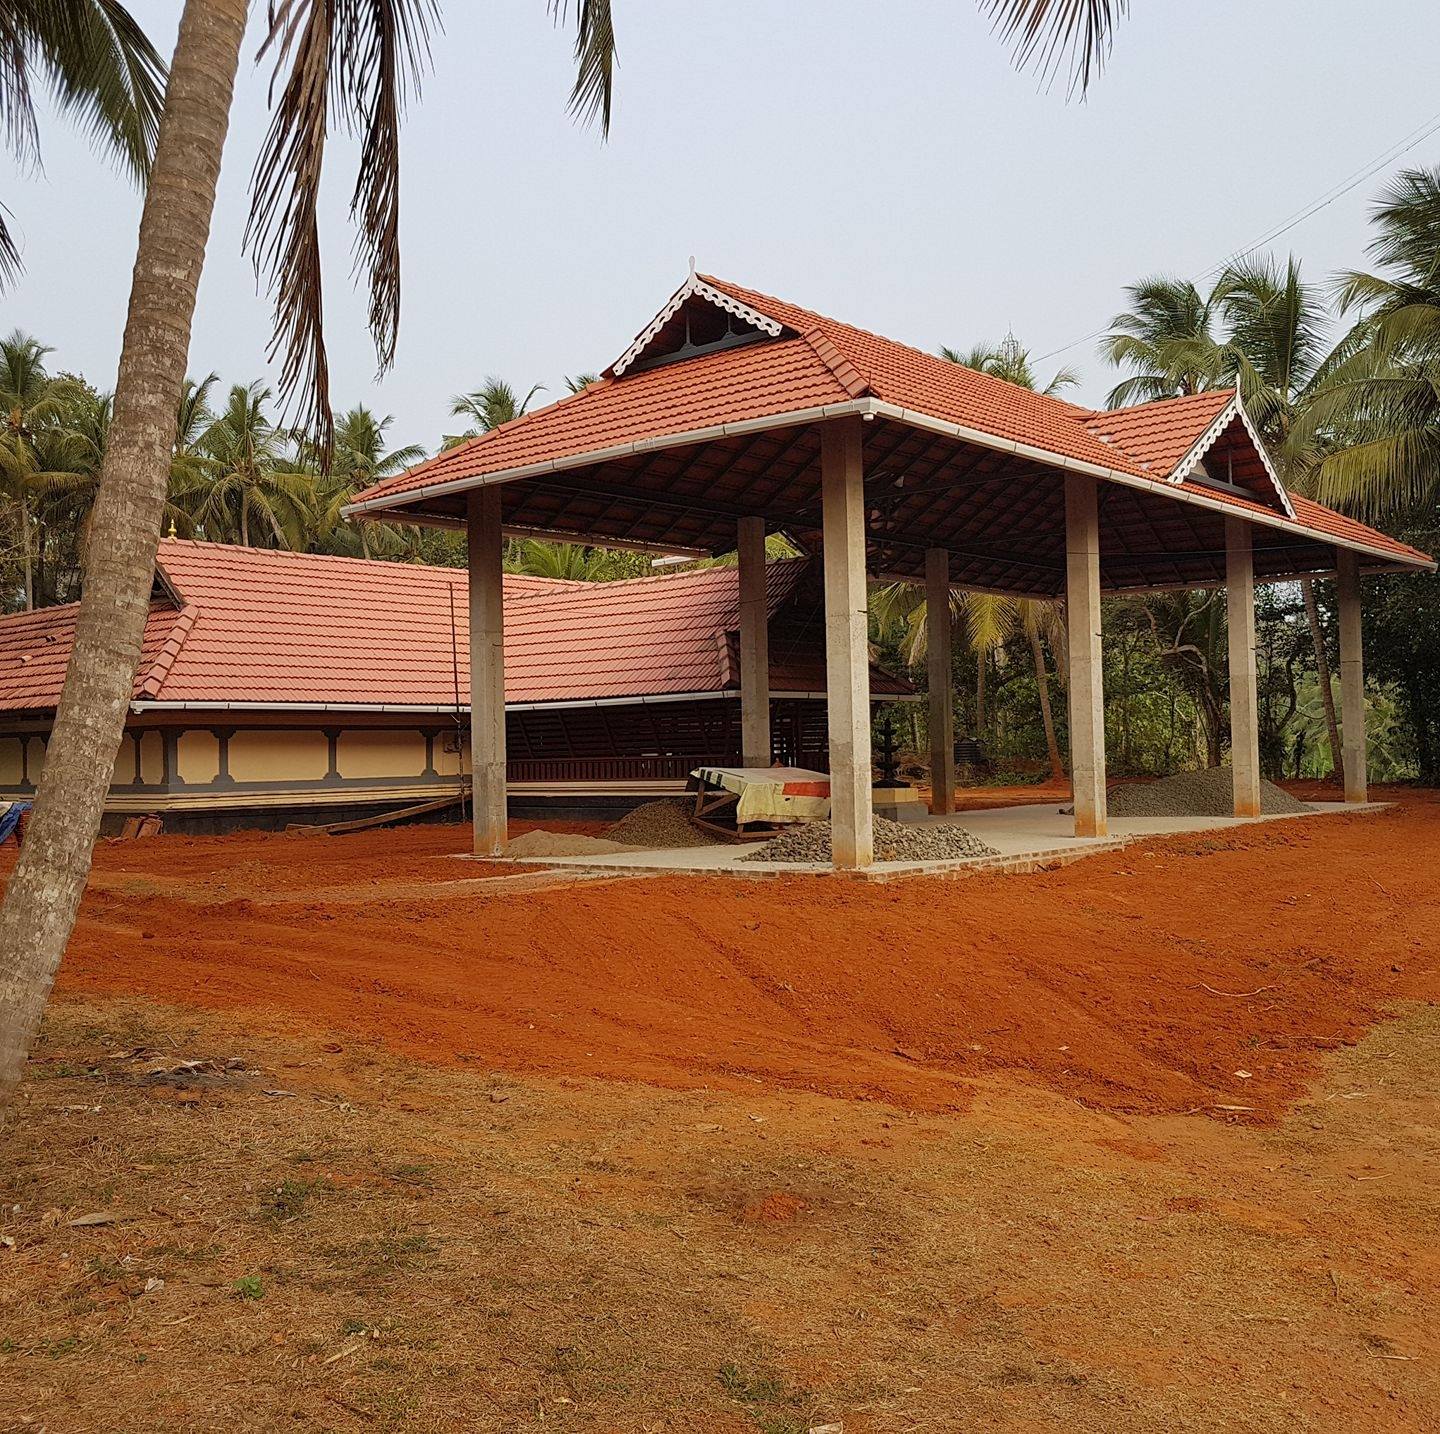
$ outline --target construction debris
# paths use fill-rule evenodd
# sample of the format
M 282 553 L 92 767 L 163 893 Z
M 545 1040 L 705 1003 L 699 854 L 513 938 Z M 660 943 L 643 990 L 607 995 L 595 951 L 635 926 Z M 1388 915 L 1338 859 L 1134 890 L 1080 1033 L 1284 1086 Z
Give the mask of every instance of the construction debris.
M 1234 815 L 1233 770 L 1227 766 L 1177 774 L 1153 782 L 1128 784 L 1113 789 L 1108 795 L 1108 811 L 1112 817 L 1179 817 L 1200 816 L 1229 817 Z M 1300 814 L 1307 810 L 1306 805 L 1271 782 L 1260 782 L 1261 813 L 1267 815 Z
M 874 856 L 877 861 L 923 861 L 956 860 L 999 855 L 997 851 L 963 828 L 946 823 L 922 825 L 900 823 L 876 816 L 873 820 L 874 836 Z M 831 822 L 821 821 L 798 826 L 739 859 L 746 862 L 755 861 L 828 864 L 832 861 Z

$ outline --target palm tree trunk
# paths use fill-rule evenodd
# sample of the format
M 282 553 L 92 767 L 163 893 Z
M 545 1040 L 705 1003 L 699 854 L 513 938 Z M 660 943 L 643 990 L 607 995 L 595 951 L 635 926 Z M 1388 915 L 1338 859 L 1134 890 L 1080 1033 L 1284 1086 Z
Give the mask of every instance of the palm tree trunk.
M 197 291 L 212 215 L 248 0 L 187 0 L 181 21 L 153 167 L 144 206 L 110 431 L 94 512 L 91 548 L 71 656 L 29 832 L 0 909 L 0 1116 L 13 1097 L 83 894 L 141 652 Z
M 1333 774 L 1343 783 L 1343 753 L 1338 725 L 1326 643 L 1320 620 L 1312 578 L 1301 579 L 1301 585 L 1305 609 L 1315 655 L 1316 669 L 1327 726 Z
M 1055 729 L 1048 685 L 1048 675 L 1043 646 L 1037 627 L 1033 623 L 1028 625 L 1030 642 L 1041 715 L 1052 779 L 1058 781 L 1063 780 L 1065 773 Z
M 975 696 L 976 739 L 983 740 L 986 724 L 986 653 L 984 649 L 979 649 L 976 654 L 977 662 L 977 670 Z
M 30 521 L 28 505 L 22 491 L 19 500 L 19 506 L 21 533 L 21 546 L 23 557 L 24 594 L 26 612 L 34 609 L 34 578 L 32 560 Z

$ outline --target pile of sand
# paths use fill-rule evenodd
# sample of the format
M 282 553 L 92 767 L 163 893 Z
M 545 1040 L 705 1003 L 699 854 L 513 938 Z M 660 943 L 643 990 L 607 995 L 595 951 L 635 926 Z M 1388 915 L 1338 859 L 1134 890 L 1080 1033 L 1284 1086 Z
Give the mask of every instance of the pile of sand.
M 557 833 L 538 829 L 522 834 L 507 843 L 506 856 L 521 858 L 543 858 L 567 856 L 590 856 L 632 851 L 637 848 L 616 841 L 578 834 Z
M 874 856 L 877 861 L 919 861 L 954 860 L 998 855 L 997 851 L 963 828 L 948 824 L 920 825 L 902 823 L 877 816 L 873 818 Z M 801 863 L 829 863 L 832 858 L 830 821 L 816 821 L 797 826 L 759 847 L 739 860 Z
M 611 841 L 646 850 L 713 846 L 722 843 L 723 839 L 695 824 L 690 818 L 690 802 L 675 800 L 657 800 L 637 806 L 607 830 L 606 837 Z
M 1109 815 L 1116 817 L 1228 817 L 1234 815 L 1233 775 L 1231 767 L 1226 766 L 1179 774 L 1148 783 L 1127 784 L 1110 791 L 1107 802 Z M 1305 804 L 1271 782 L 1262 780 L 1260 786 L 1262 815 L 1298 814 L 1307 810 Z

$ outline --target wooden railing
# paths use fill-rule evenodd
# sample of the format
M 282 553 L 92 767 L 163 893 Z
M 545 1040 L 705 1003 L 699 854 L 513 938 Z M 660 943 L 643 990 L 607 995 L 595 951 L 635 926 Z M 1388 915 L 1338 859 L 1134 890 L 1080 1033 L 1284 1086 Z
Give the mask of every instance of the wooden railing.
M 510 783 L 548 782 L 582 783 L 620 781 L 683 781 L 695 767 L 716 762 L 714 757 L 647 756 L 643 757 L 602 757 L 535 759 L 521 758 L 507 762 L 507 778 Z

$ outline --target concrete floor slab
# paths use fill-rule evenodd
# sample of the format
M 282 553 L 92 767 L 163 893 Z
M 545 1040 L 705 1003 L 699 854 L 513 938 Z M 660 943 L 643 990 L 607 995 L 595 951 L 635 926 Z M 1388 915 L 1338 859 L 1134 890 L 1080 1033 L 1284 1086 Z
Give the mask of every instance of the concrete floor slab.
M 757 878 L 789 874 L 831 875 L 873 880 L 925 875 L 939 876 L 1001 871 L 1017 872 L 1053 867 L 1105 851 L 1113 851 L 1142 838 L 1224 830 L 1253 823 L 1380 811 L 1389 803 L 1348 804 L 1341 802 L 1308 803 L 1306 812 L 1245 818 L 1223 817 L 1148 817 L 1110 818 L 1110 834 L 1103 838 L 1076 838 L 1073 833 L 1073 818 L 1062 813 L 1059 804 L 1052 803 L 975 809 L 926 820 L 962 826 L 995 850 L 997 856 L 933 861 L 878 861 L 864 871 L 839 873 L 827 864 L 754 861 L 741 860 L 758 849 L 759 843 L 608 853 L 601 855 L 484 859 L 540 864 L 550 868 L 577 867 L 588 871 L 641 874 L 705 874 Z

